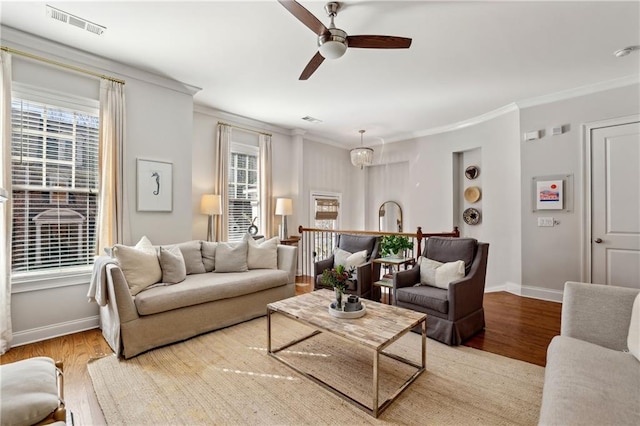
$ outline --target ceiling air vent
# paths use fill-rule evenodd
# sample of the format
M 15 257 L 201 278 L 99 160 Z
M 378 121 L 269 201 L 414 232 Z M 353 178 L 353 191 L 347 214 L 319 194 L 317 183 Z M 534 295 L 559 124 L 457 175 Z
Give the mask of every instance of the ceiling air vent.
M 322 121 L 322 120 L 309 116 L 304 116 L 306 117 L 302 117 L 302 120 L 309 121 L 307 122 L 314 123 L 321 123 Z
M 93 23 L 84 19 L 63 11 L 59 9 L 53 7 L 49 5 L 46 5 L 46 12 L 49 17 L 58 21 L 69 24 L 73 26 L 87 31 L 95 34 L 100 35 L 106 30 L 106 27 Z

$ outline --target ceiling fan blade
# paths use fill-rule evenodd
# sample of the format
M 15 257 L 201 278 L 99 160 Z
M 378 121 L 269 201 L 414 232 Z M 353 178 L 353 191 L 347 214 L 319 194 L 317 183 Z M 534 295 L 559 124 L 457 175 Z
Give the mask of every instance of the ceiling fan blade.
M 314 15 L 301 5 L 297 2 L 293 0 L 278 0 L 281 5 L 283 6 L 300 21 L 309 28 L 317 35 L 321 35 L 329 31 L 324 24 L 317 19 Z
M 373 48 L 392 49 L 409 48 L 413 39 L 409 38 L 392 36 L 372 35 L 359 35 L 355 36 L 347 36 L 348 48 Z
M 300 76 L 298 80 L 306 80 L 315 72 L 317 68 L 321 65 L 325 58 L 318 52 L 312 57 L 312 58 L 307 65 Z

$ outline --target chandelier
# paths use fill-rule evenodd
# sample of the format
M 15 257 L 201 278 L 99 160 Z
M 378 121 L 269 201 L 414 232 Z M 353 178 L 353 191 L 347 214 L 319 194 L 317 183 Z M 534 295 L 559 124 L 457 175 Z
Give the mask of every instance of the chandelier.
M 350 158 L 353 165 L 360 168 L 362 170 L 364 166 L 370 166 L 373 161 L 373 156 L 374 150 L 371 148 L 363 146 L 363 135 L 366 130 L 359 130 L 361 142 L 361 147 L 350 150 Z

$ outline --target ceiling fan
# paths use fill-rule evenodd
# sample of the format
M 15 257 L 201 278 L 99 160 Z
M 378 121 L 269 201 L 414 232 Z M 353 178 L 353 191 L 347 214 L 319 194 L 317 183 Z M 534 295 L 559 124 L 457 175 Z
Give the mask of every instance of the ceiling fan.
M 335 27 L 334 21 L 341 4 L 337 2 L 330 2 L 325 5 L 325 10 L 331 20 L 329 29 L 305 8 L 294 0 L 278 0 L 286 9 L 318 36 L 318 43 L 319 49 L 309 62 L 298 79 L 306 80 L 312 75 L 325 59 L 337 59 L 344 55 L 348 47 L 359 48 L 401 49 L 410 47 L 412 39 L 403 37 L 375 35 L 362 35 L 350 36 L 344 31 Z

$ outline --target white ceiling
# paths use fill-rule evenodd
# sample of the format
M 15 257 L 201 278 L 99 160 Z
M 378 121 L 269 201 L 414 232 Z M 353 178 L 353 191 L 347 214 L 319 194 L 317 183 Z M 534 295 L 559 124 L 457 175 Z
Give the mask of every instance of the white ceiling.
M 351 49 L 340 60 L 326 60 L 308 81 L 298 81 L 299 74 L 316 51 L 316 36 L 276 1 L 136 2 L 49 2 L 53 6 L 108 28 L 101 37 L 45 17 L 45 2 L 0 2 L 0 23 L 202 88 L 195 96 L 196 103 L 290 129 L 303 129 L 315 137 L 350 146 L 359 144 L 358 129 L 366 129 L 365 143 L 369 145 L 411 137 L 432 129 L 468 120 L 514 102 L 614 79 L 639 77 L 640 57 L 637 53 L 618 59 L 611 53 L 628 45 L 640 45 L 640 2 L 574 1 L 568 2 L 346 1 L 336 20 L 336 25 L 351 35 L 368 34 L 394 35 L 413 38 L 410 49 L 394 50 Z M 328 27 L 329 21 L 323 9 L 325 2 L 299 1 Z M 308 115 L 324 121 L 312 125 L 300 119 Z

